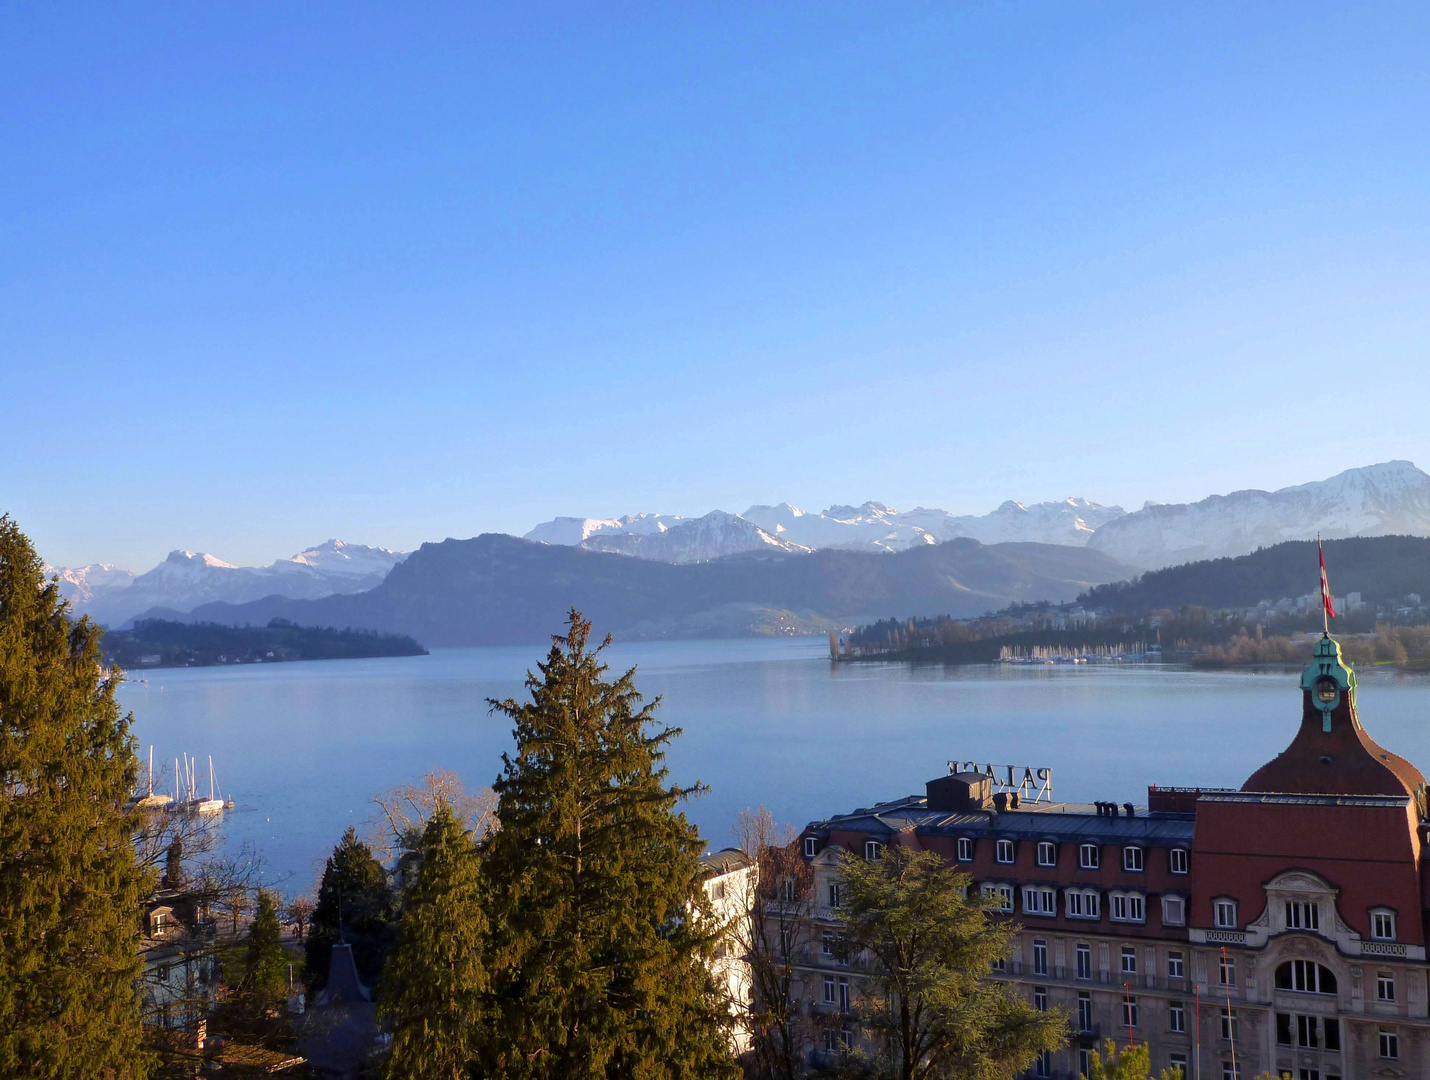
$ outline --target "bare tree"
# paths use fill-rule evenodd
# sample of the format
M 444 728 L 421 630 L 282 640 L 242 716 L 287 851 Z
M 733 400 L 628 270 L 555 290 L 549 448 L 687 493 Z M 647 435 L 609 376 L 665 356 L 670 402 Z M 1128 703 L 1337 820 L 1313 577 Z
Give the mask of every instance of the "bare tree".
M 419 784 L 402 784 L 372 799 L 378 811 L 369 822 L 364 839 L 379 859 L 385 861 L 397 860 L 418 848 L 423 829 L 440 801 L 446 803 L 475 839 L 479 839 L 496 825 L 496 796 L 489 787 L 469 793 L 455 772 L 444 770 L 430 771 Z
M 289 924 L 294 927 L 299 943 L 304 939 L 305 931 L 310 921 L 316 906 L 315 901 L 311 895 L 304 894 L 291 899 L 284 909 L 284 917 Z
M 757 811 L 745 810 L 739 816 L 735 829 L 740 847 L 759 868 L 748 898 L 748 918 L 741 919 L 747 939 L 745 946 L 751 969 L 753 1001 L 748 1003 L 752 1064 L 755 1075 L 765 1080 L 793 1080 L 802 1073 L 804 1052 L 813 1040 L 813 1026 L 793 991 L 795 966 L 805 957 L 815 937 L 811 922 L 812 868 L 798 851 L 798 831 L 788 824 L 776 825 L 769 811 L 762 806 Z

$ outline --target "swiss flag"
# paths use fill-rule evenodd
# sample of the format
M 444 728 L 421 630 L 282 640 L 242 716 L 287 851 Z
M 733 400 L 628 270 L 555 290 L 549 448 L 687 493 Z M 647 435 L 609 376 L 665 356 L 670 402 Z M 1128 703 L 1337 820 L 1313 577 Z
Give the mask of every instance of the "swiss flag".
M 1318 536 L 1318 552 L 1320 564 L 1320 582 L 1321 596 L 1324 609 L 1328 616 L 1332 618 L 1336 617 L 1328 584 L 1326 569 L 1323 552 L 1319 535 Z

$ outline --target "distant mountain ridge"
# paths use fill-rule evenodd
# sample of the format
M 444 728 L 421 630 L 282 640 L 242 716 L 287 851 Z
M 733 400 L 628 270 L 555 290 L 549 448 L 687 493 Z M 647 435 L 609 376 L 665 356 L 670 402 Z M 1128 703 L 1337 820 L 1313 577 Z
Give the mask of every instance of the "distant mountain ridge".
M 814 514 L 787 503 L 749 506 L 740 516 L 717 511 L 698 519 L 650 513 L 614 518 L 560 517 L 534 527 L 524 537 L 539 542 L 615 552 L 661 561 L 692 562 L 785 544 L 792 550 L 842 549 L 897 552 L 965 537 L 987 544 L 1026 542 L 1089 546 L 1133 567 L 1152 569 L 1201 559 L 1236 556 L 1282 541 L 1313 538 L 1319 532 L 1328 538 L 1403 534 L 1430 537 L 1430 477 L 1408 461 L 1396 460 L 1345 471 L 1327 479 L 1271 491 L 1248 489 L 1184 504 L 1149 503 L 1134 513 L 1078 497 L 1027 505 L 1011 500 L 985 515 L 957 515 L 923 506 L 900 512 L 879 501 L 833 506 Z M 680 539 L 659 539 L 685 529 Z
M 117 626 L 154 607 L 183 613 L 208 602 L 240 603 L 275 594 L 293 598 L 316 598 L 336 593 L 363 592 L 379 583 L 407 554 L 332 539 L 264 567 L 238 567 L 212 555 L 182 550 L 172 551 L 160 565 L 139 576 L 106 563 L 81 567 L 47 568 L 47 573 L 59 577 L 61 593 L 77 612 L 87 613 L 104 625 Z
M 920 508 L 902 512 L 874 500 L 858 506 L 836 505 L 814 514 L 787 503 L 751 506 L 740 516 L 717 510 L 700 518 L 645 513 L 615 518 L 560 517 L 541 523 L 523 535 L 525 539 L 551 544 L 576 546 L 674 562 L 696 562 L 744 551 L 782 546 L 791 551 L 838 549 L 895 552 L 966 537 L 984 543 L 1029 542 L 1082 546 L 1097 527 L 1126 513 L 1121 509 L 1070 496 L 1067 500 L 1025 506 L 1011 499 L 987 515 L 953 515 L 944 510 Z M 685 530 L 679 538 L 661 539 Z
M 271 597 L 244 604 L 208 604 L 182 618 L 236 625 L 265 625 L 276 616 L 303 625 L 350 627 L 407 634 L 428 646 L 545 643 L 572 605 L 583 611 L 600 629 L 627 638 L 727 637 L 836 629 L 890 614 L 981 614 L 1024 599 L 1071 600 L 1093 585 L 1129 577 L 1131 569 L 1096 551 L 1068 546 L 1032 544 L 983 545 L 967 537 L 894 554 L 833 549 L 800 554 L 776 548 L 688 564 L 634 558 L 567 545 L 537 543 L 501 534 L 486 534 L 470 539 L 424 544 L 370 591 L 305 601 Z
M 1150 505 L 1101 526 L 1088 545 L 1132 565 L 1155 569 L 1199 560 L 1238 556 L 1285 541 L 1312 539 L 1319 533 L 1325 538 L 1396 535 L 1430 536 L 1430 477 L 1408 461 L 1396 460 L 1343 472 L 1325 480 L 1268 491 L 1250 489 L 1210 497 L 1190 504 Z

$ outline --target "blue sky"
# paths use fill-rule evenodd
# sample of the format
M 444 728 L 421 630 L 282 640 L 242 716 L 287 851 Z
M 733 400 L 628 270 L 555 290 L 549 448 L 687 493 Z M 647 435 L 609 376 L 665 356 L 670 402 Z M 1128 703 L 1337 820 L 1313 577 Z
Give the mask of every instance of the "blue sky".
M 811 508 L 872 498 L 969 512 L 1074 494 L 1125 505 L 1296 483 L 1397 456 L 1430 468 L 1430 6 L 1286 4 L 363 5 L 33 5 L 0 7 L 0 427 L 0 500 L 56 564 L 108 560 L 143 570 L 176 546 L 262 563 L 331 536 L 394 547 L 491 530 L 520 532 L 555 514 L 702 513 L 786 499 Z

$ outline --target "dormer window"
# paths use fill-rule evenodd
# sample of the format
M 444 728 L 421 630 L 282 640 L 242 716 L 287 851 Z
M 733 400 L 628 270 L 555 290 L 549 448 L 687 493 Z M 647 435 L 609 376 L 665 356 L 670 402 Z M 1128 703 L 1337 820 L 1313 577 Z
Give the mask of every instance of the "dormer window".
M 1142 848 L 1137 846 L 1128 846 L 1123 848 L 1123 870 L 1130 872 L 1142 872 L 1144 868 L 1144 852 Z
M 996 861 L 1001 864 L 1012 864 L 1014 861 L 1014 846 L 1013 841 L 1004 839 L 999 839 L 996 845 Z
M 872 840 L 865 841 L 864 854 L 866 860 L 873 861 L 880 859 L 884 848 L 884 843 Z
M 1037 858 L 1037 865 L 1045 867 L 1053 867 L 1056 863 L 1056 846 L 1053 842 L 1038 842 L 1036 854 Z
M 817 853 L 817 838 L 812 836 L 804 837 L 803 848 L 805 858 L 813 858 Z
M 1299 901 L 1287 900 L 1284 905 L 1286 929 L 1293 929 L 1319 931 L 1319 905 L 1313 901 Z
M 1081 844 L 1079 851 L 1079 864 L 1081 869 L 1098 869 L 1100 865 L 1100 848 L 1097 844 Z
M 1171 848 L 1169 855 L 1169 869 L 1172 874 L 1183 875 L 1189 873 L 1189 852 L 1184 848 Z
M 1315 692 L 1318 703 L 1322 705 L 1332 705 L 1336 702 L 1339 691 L 1336 681 L 1328 676 L 1320 676 L 1315 683 Z
M 974 855 L 974 840 L 969 837 L 960 837 L 957 842 L 957 860 L 963 862 L 972 862 Z
M 1215 901 L 1213 906 L 1215 927 L 1223 929 L 1237 929 L 1238 925 L 1237 901 L 1230 899 L 1220 899 Z
M 1396 919 L 1395 913 L 1387 909 L 1380 909 L 1371 911 L 1371 936 L 1373 940 L 1390 941 L 1395 940 L 1397 934 Z

